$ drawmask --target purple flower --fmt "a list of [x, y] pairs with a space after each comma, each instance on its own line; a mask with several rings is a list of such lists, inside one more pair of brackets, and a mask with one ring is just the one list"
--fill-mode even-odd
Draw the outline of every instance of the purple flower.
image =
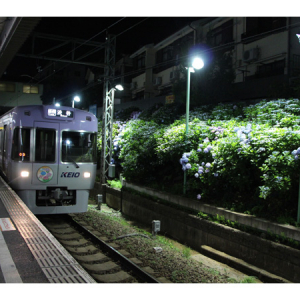
[[205, 167], [206, 166], [208, 168], [212, 167], [211, 166], [211, 164], [210, 163], [206, 163]]
[[199, 174], [197, 173], [196, 172], [194, 176], [197, 178], [199, 177]]
[[218, 173], [214, 173], [214, 176], [217, 177], [218, 177]]
[[206, 147], [204, 150], [204, 153], [208, 153], [209, 151]]
[[190, 169], [191, 168], [191, 164], [189, 163], [187, 164], [186, 165], [186, 169]]
[[186, 163], [190, 160], [186, 157], [183, 157], [182, 160], [182, 162]]
[[197, 196], [198, 201], [199, 200], [201, 199], [201, 195], [199, 193]]
[[208, 169], [206, 169], [205, 172], [207, 173], [211, 170]]
[[198, 150], [197, 148], [197, 152], [201, 152], [203, 150], [199, 148]]

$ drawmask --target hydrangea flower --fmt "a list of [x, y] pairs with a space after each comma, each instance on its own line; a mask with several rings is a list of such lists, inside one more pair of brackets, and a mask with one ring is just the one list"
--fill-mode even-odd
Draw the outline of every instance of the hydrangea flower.
[[201, 199], [201, 195], [199, 193], [197, 196], [198, 201], [199, 200]]
[[212, 167], [211, 166], [211, 164], [210, 163], [206, 163], [205, 167], [206, 166], [208, 168]]
[[187, 164], [186, 165], [186, 169], [190, 169], [191, 168], [191, 164], [189, 163]]
[[297, 150], [293, 150], [291, 153], [294, 157], [295, 161], [296, 160], [299, 158], [300, 150], [300, 146]]
[[200, 174], [196, 173], [193, 175], [197, 178], [200, 176], [198, 175]]

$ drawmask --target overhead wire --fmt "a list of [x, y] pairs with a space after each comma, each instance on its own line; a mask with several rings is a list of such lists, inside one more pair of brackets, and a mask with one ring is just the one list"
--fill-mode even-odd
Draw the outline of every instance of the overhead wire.
[[[72, 50], [68, 52], [59, 58], [57, 59], [61, 59], [63, 58], [69, 54], [76, 50], [87, 43], [101, 34], [105, 32], [112, 27], [120, 22], [126, 18], [127, 17], [124, 17], [122, 18], [106, 28], [96, 34], [90, 38], [86, 40], [85, 41], [85, 42], [79, 45]], [[37, 84], [54, 75], [55, 74], [51, 74], [47, 76], [38, 81]], [[71, 64], [73, 63], [69, 63], [58, 69], [58, 71], [59, 71], [65, 68]], [[51, 67], [56, 62], [53, 62], [44, 68], [44, 70]], [[37, 75], [33, 76], [34, 77]]]
[[[284, 29], [289, 30], [286, 28], [295, 27], [299, 25], [300, 25], [300, 22], [299, 22], [292, 24], [275, 29], [265, 32], [250, 36], [250, 37], [245, 38], [238, 42], [231, 42], [213, 47], [206, 49], [200, 50], [194, 54], [202, 54], [208, 52], [214, 52], [244, 43], [253, 39], [259, 38], [261, 36], [274, 33]], [[183, 56], [157, 64], [147, 67], [132, 71], [130, 71], [120, 76], [120, 75], [115, 76], [109, 79], [112, 80], [116, 80], [122, 77], [134, 76], [136, 74], [140, 74], [138, 73], [144, 72], [149, 69], [155, 68], [162, 67], [176, 61], [181, 61], [189, 57], [189, 55], [183, 55]], [[88, 88], [91, 88], [103, 82], [99, 82], [94, 85]], [[70, 95], [63, 97], [59, 99], [64, 99], [70, 96]], [[83, 89], [81, 89], [76, 92], [81, 93]], [[123, 32], [119, 34], [119, 35], [123, 33]], [[127, 30], [123, 31], [126, 32]], [[85, 87], [84, 90], [86, 90]], [[226, 29], [228, 28], [227, 26]]]
[[[246, 42], [248, 40], [259, 38], [260, 36], [270, 34], [274, 32], [277, 32], [284, 29], [289, 30], [290, 27], [295, 27], [300, 25], [300, 22], [298, 22], [293, 24], [265, 32], [245, 38], [238, 42], [231, 42], [213, 47], [208, 49], [199, 51], [199, 52], [204, 53], [208, 51], [217, 51]], [[123, 74], [122, 77], [132, 76], [147, 70], [148, 69], [159, 67], [164, 65], [169, 64], [177, 60], [182, 60], [188, 57], [190, 55], [186, 55], [175, 59], [164, 62], [145, 68], [137, 70], [131, 71], [125, 74]], [[102, 83], [103, 82], [97, 82], [69, 94], [58, 99], [61, 101], [69, 97], [75, 93], [79, 93]], [[145, 21], [150, 18], [147, 17], [130, 27], [124, 30], [115, 36], [117, 37]], [[122, 18], [104, 30], [103, 30], [92, 37], [85, 42], [86, 43], [102, 33], [116, 24], [123, 20], [125, 18]], [[122, 76], [114, 76], [111, 80], [115, 80]], [[49, 77], [55, 74], [51, 74], [40, 81], [38, 83], [44, 80]], [[60, 70], [66, 67], [72, 63], [70, 63], [62, 68], [58, 70]], [[62, 58], [66, 55], [71, 52], [65, 54]], [[79, 48], [82, 44], [76, 48]]]
[[[78, 49], [80, 47], [86, 43], [90, 41], [101, 34], [105, 32], [107, 32], [107, 30], [111, 28], [126, 18], [127, 17], [124, 17], [120, 19], [107, 27], [93, 36], [77, 47], [74, 50]], [[30, 81], [29, 81], [26, 83], [24, 83], [28, 85], [31, 84], [33, 79], [36, 80], [38, 81], [33, 84], [38, 84], [48, 78], [54, 75], [55, 74], [51, 74], [45, 77], [39, 81], [36, 79], [35, 78], [38, 73], [34, 76], [28, 76], [31, 77]], [[56, 73], [70, 65], [71, 63], [68, 64], [63, 66], [64, 67], [59, 68], [57, 72]], [[62, 58], [72, 52], [72, 50], [61, 57]], [[54, 62], [52, 62], [46, 68], [48, 68], [54, 64]], [[16, 100], [22, 96], [20, 95], [16, 98], [15, 98]], [[45, 70], [45, 68], [43, 69]]]

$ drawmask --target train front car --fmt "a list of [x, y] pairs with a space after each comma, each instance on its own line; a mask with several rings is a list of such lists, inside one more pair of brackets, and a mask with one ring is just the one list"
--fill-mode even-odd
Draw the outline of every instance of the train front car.
[[6, 171], [9, 183], [34, 214], [59, 214], [85, 212], [88, 204], [89, 190], [93, 188], [96, 174], [97, 130], [97, 119], [93, 114], [80, 110], [68, 107], [40, 106], [17, 107], [12, 117], [12, 143], [11, 158], [7, 164]]

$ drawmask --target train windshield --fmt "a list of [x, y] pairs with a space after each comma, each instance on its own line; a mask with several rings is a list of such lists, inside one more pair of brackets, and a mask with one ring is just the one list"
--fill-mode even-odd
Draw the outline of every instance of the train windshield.
[[62, 147], [61, 151], [62, 155], [61, 161], [64, 162], [84, 163], [91, 162], [96, 163], [96, 156], [97, 148], [96, 150], [97, 140], [97, 133], [84, 132], [66, 131], [62, 131]]
[[16, 161], [29, 161], [30, 159], [30, 129], [28, 128], [23, 128], [19, 127], [14, 129], [12, 145], [12, 159]]
[[36, 136], [35, 161], [38, 162], [54, 162], [55, 160], [56, 146], [56, 132], [54, 129], [38, 128], [36, 130]]

